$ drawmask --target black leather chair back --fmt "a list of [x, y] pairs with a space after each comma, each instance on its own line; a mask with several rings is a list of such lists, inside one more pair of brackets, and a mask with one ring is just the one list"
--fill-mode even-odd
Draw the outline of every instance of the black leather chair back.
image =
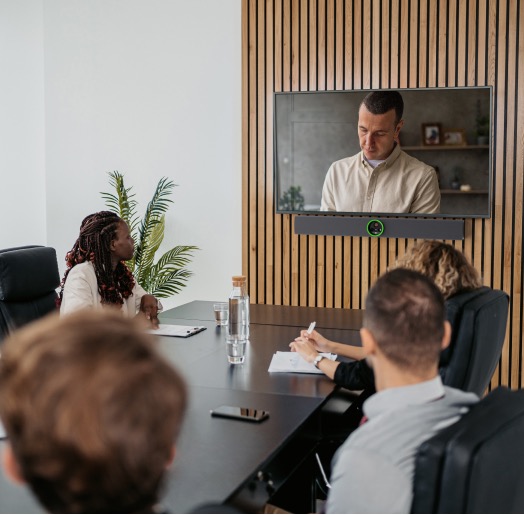
[[445, 385], [476, 393], [480, 396], [484, 394], [499, 361], [501, 355], [505, 334], [508, 314], [509, 298], [505, 292], [486, 287], [456, 295], [447, 301], [447, 316], [453, 328], [450, 347], [442, 353], [440, 361], [441, 375]]
[[524, 390], [512, 391], [505, 388], [498, 388], [488, 395], [475, 406], [458, 422], [440, 432], [420, 446], [416, 460], [412, 513], [524, 513]]
[[56, 302], [57, 296], [56, 289], [59, 285], [60, 280], [55, 249], [41, 246], [27, 246], [0, 250], [0, 341], [11, 331], [56, 309]]

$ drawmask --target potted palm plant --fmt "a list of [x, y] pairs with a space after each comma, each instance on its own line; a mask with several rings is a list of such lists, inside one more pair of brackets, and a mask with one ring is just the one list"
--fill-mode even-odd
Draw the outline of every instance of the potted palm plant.
[[188, 279], [193, 274], [185, 267], [190, 263], [194, 252], [199, 247], [184, 245], [176, 246], [166, 252], [155, 262], [155, 256], [164, 238], [165, 222], [165, 214], [169, 206], [173, 201], [169, 197], [176, 185], [170, 180], [165, 177], [159, 180], [151, 201], [148, 203], [144, 217], [140, 221], [137, 211], [137, 203], [132, 192], [132, 187], [126, 188], [123, 175], [117, 171], [108, 173], [110, 185], [114, 188], [115, 193], [101, 192], [102, 197], [105, 201], [106, 206], [121, 217], [128, 225], [135, 242], [135, 250], [133, 258], [126, 263], [140, 285], [148, 292], [159, 298], [166, 298], [180, 292], [187, 284]]

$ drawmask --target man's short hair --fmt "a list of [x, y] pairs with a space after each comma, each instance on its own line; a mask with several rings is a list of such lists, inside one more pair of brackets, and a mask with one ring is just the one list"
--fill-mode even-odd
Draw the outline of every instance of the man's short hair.
[[425, 371], [438, 364], [444, 332], [445, 312], [444, 300], [440, 291], [430, 279], [415, 271], [399, 268], [386, 273], [378, 279], [367, 295], [364, 317], [364, 326], [371, 331], [381, 352], [393, 363], [404, 370]]
[[165, 470], [172, 457], [174, 442], [179, 432], [186, 403], [186, 387], [181, 377], [159, 353], [149, 335], [135, 321], [122, 317], [121, 312], [80, 311], [67, 317], [48, 317], [16, 333], [4, 342], [0, 364], [0, 415], [21, 474], [46, 509], [52, 512], [107, 512], [134, 513], [151, 511], [157, 500]]
[[404, 106], [402, 95], [397, 91], [389, 90], [379, 90], [369, 93], [360, 104], [365, 106], [368, 111], [375, 115], [384, 114], [393, 109], [395, 110], [396, 118], [395, 124], [398, 124], [402, 118]]

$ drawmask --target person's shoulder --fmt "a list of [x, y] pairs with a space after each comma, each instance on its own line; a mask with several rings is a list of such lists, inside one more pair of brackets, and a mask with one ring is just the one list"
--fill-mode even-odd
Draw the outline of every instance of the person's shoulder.
[[479, 401], [479, 397], [475, 393], [462, 390], [452, 387], [448, 386], [444, 386], [445, 395], [445, 399], [449, 402], [454, 404], [458, 402], [467, 406], [475, 404]]
[[91, 262], [84, 262], [76, 265], [72, 267], [68, 275], [68, 279], [72, 277], [79, 277], [89, 275], [95, 275], [95, 271], [93, 266]]
[[430, 165], [405, 152], [401, 149], [398, 162], [407, 170], [426, 174], [429, 173], [434, 173], [434, 168]]

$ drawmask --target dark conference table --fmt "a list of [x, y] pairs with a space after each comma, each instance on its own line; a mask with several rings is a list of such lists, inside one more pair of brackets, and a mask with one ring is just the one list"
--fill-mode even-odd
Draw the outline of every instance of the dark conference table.
[[[229, 502], [246, 509], [262, 505], [268, 498], [267, 483], [257, 480], [270, 478], [275, 488], [279, 487], [297, 467], [297, 454], [306, 456], [314, 444], [314, 439], [319, 430], [319, 411], [337, 388], [326, 376], [313, 374], [269, 373], [268, 368], [274, 351], [289, 351], [288, 344], [314, 319], [317, 323], [317, 329], [329, 339], [358, 345], [362, 311], [356, 310], [260, 305], [251, 305], [250, 343], [247, 347], [245, 364], [232, 366], [228, 364], [224, 344], [225, 329], [215, 326], [212, 301], [195, 301], [167, 311], [161, 315], [161, 323], [185, 325], [204, 325], [207, 329], [188, 338], [158, 337], [161, 350], [183, 375], [189, 386], [190, 401], [182, 432], [178, 441], [175, 461], [167, 476], [163, 502], [168, 512], [188, 513], [200, 504]], [[25, 488], [9, 484], [2, 473], [0, 480], [0, 512], [27, 513], [42, 511]], [[223, 404], [268, 410], [271, 416], [260, 424], [210, 417], [210, 410]]]

